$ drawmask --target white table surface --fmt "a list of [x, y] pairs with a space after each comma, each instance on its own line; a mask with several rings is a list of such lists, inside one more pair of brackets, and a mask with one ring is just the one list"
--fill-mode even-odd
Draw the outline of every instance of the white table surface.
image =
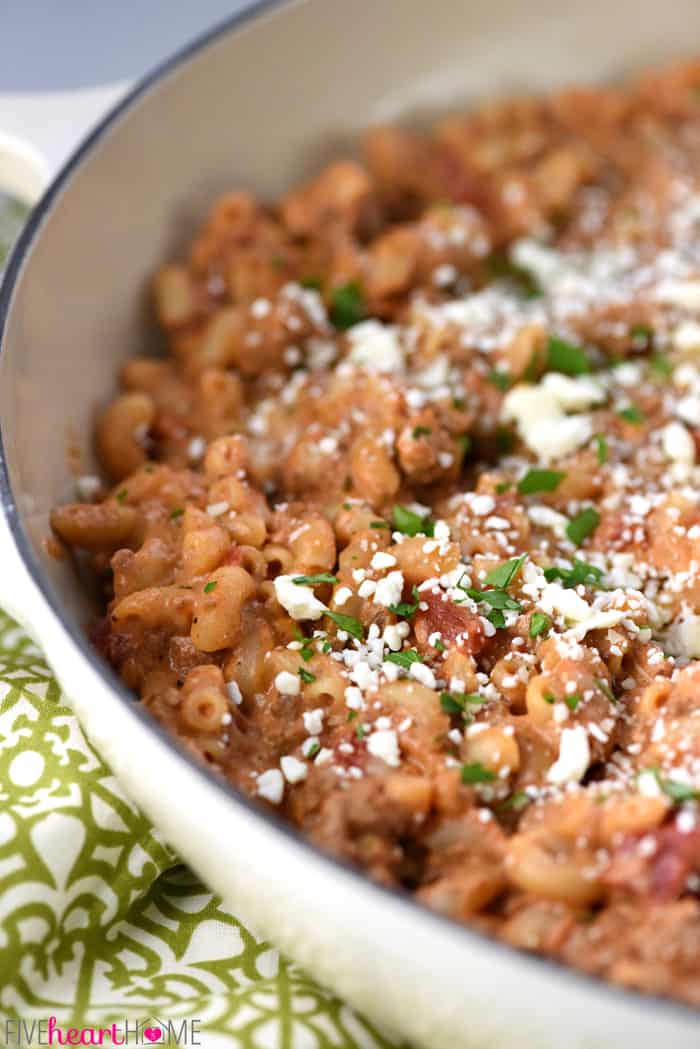
[[250, 5], [250, 0], [121, 0], [117, 3], [95, 0], [4, 0], [0, 33], [0, 133], [29, 142], [45, 160], [48, 173], [56, 170], [95, 121], [138, 78], [203, 31]]

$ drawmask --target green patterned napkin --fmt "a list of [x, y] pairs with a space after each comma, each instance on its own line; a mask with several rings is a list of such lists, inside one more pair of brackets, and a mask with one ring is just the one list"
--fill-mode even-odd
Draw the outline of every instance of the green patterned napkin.
[[111, 773], [88, 744], [42, 654], [13, 621], [0, 611], [0, 1045], [58, 1045], [74, 1026], [73, 1044], [200, 1045], [215, 1049], [389, 1049], [389, 1044], [376, 1030], [253, 935], [178, 860], [140, 812], [126, 798]]

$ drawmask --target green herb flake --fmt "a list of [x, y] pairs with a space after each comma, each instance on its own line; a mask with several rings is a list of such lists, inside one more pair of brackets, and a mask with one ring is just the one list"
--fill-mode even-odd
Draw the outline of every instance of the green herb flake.
[[466, 410], [466, 403], [464, 398], [456, 397], [452, 397], [452, 406], [454, 410], [462, 412]]
[[329, 314], [331, 321], [335, 327], [341, 330], [346, 330], [361, 321], [366, 314], [366, 307], [364, 295], [361, 287], [357, 281], [351, 281], [333, 289], [330, 296], [330, 307]]
[[322, 645], [321, 651], [325, 654], [327, 654], [332, 651], [332, 646], [329, 640], [325, 640]]
[[390, 529], [390, 526], [388, 522], [384, 521], [377, 520], [370, 523], [370, 528], [375, 529]]
[[438, 651], [442, 652], [447, 651], [447, 647], [439, 638], [435, 640], [433, 647]]
[[668, 797], [677, 804], [700, 799], [700, 790], [688, 784], [670, 779], [661, 779], [660, 784], [661, 788]]
[[425, 426], [419, 425], [413, 428], [412, 434], [412, 438], [415, 440], [420, 438], [424, 436], [430, 436], [432, 433], [432, 429]]
[[632, 404], [616, 412], [619, 417], [633, 424], [638, 425], [644, 421], [644, 415], [640, 408], [636, 404]]
[[547, 344], [547, 369], [573, 376], [589, 373], [591, 369], [591, 365], [585, 352], [582, 348], [559, 337], [551, 335]]
[[484, 697], [476, 693], [470, 694], [443, 691], [440, 696], [440, 702], [442, 710], [449, 714], [460, 714], [464, 715], [466, 706], [470, 705], [477, 706], [483, 706], [487, 701]]
[[604, 572], [602, 570], [586, 562], [575, 558], [571, 570], [555, 566], [544, 569], [545, 578], [548, 582], [560, 581], [565, 589], [574, 588], [581, 584], [593, 587], [600, 587]]
[[630, 327], [629, 332], [630, 337], [639, 348], [646, 348], [651, 345], [654, 335], [653, 329], [646, 325], [638, 324]]
[[461, 780], [463, 784], [468, 785], [472, 784], [493, 782], [496, 778], [496, 774], [483, 766], [480, 762], [461, 765]]
[[115, 497], [117, 502], [122, 505], [124, 504], [128, 496], [128, 489], [123, 489], [117, 492]]
[[596, 684], [599, 689], [610, 701], [610, 702], [616, 703], [616, 698], [610, 685], [604, 679], [596, 678]]
[[518, 483], [517, 488], [520, 495], [527, 495], [542, 492], [551, 492], [556, 490], [567, 474], [561, 472], [544, 469], [532, 468], [521, 479]]
[[656, 353], [649, 358], [649, 367], [658, 375], [663, 378], [668, 378], [672, 373], [673, 367], [667, 355], [660, 353]]
[[656, 779], [662, 791], [676, 804], [681, 804], [685, 802], [700, 800], [700, 789], [683, 782], [663, 777], [657, 766], [652, 766], [643, 770], [640, 774], [647, 773], [651, 773]]
[[364, 630], [362, 624], [357, 618], [332, 611], [328, 611], [324, 614], [333, 621], [339, 629], [358, 640], [363, 640], [364, 636]]
[[204, 586], [203, 591], [206, 595], [214, 591], [218, 585], [218, 581], [214, 580], [210, 581]]
[[472, 445], [472, 440], [469, 434], [464, 433], [456, 436], [455, 441], [463, 457], [468, 453]]
[[320, 278], [316, 276], [307, 276], [300, 279], [299, 282], [300, 286], [307, 290], [311, 290], [320, 291], [322, 287], [322, 282]]
[[293, 577], [292, 582], [296, 585], [306, 585], [311, 586], [325, 583], [329, 583], [333, 584], [338, 582], [337, 577], [330, 573], [325, 572], [307, 576], [303, 575]]
[[384, 657], [386, 662], [390, 662], [396, 664], [404, 669], [409, 670], [412, 664], [423, 661], [419, 653], [414, 649], [409, 649], [398, 652], [392, 652]]
[[418, 608], [420, 601], [419, 593], [415, 584], [412, 589], [412, 595], [414, 599], [413, 603], [404, 601], [397, 604], [388, 606], [389, 610], [396, 615], [405, 618], [409, 618], [413, 616]]
[[527, 299], [534, 299], [542, 296], [543, 292], [534, 274], [526, 268], [517, 264], [506, 255], [500, 252], [495, 252], [488, 258], [487, 263], [492, 279], [505, 280], [514, 285], [523, 297]]
[[484, 581], [487, 585], [500, 589], [504, 589], [508, 587], [517, 575], [526, 559], [527, 555], [523, 555], [511, 559], [492, 570], [485, 576]]
[[594, 441], [596, 445], [597, 457], [598, 463], [603, 466], [607, 461], [609, 452], [607, 440], [605, 436], [600, 434], [594, 436]]
[[531, 616], [529, 626], [529, 636], [534, 639], [539, 636], [547, 634], [551, 628], [552, 623], [550, 617], [546, 614], [542, 612], [534, 612]]
[[309, 671], [303, 667], [298, 667], [298, 674], [301, 679], [304, 683], [313, 683], [316, 679], [316, 675]]
[[496, 433], [496, 446], [499, 454], [505, 456], [511, 453], [515, 447], [516, 443], [516, 435], [512, 430], [505, 428], [499, 428]]
[[169, 515], [169, 520], [174, 521], [180, 518], [184, 515], [184, 508], [180, 507], [173, 509]]
[[366, 737], [366, 732], [362, 724], [358, 722], [355, 729], [355, 734], [358, 740], [362, 740]]
[[319, 741], [315, 740], [308, 748], [306, 751], [306, 756], [308, 760], [316, 756], [320, 750], [321, 746]]
[[582, 698], [580, 695], [576, 694], [568, 695], [568, 694], [564, 697], [564, 701], [566, 705], [571, 712], [574, 712], [577, 708]]
[[532, 802], [529, 796], [524, 790], [519, 790], [502, 802], [500, 808], [519, 812], [528, 806]]
[[595, 531], [600, 522], [600, 515], [596, 509], [592, 507], [588, 507], [573, 517], [566, 526], [566, 534], [570, 541], [579, 546]]
[[434, 534], [434, 522], [427, 516], [423, 517], [403, 506], [397, 504], [393, 507], [392, 516], [393, 524], [395, 529], [405, 535], [413, 537], [419, 534], [423, 534], [430, 537]]
[[487, 376], [487, 381], [498, 390], [502, 392], [507, 392], [511, 386], [512, 380], [510, 374], [504, 371], [496, 369], [492, 369]]
[[496, 494], [503, 494], [508, 491], [513, 487], [513, 482], [508, 481], [498, 483], [495, 487]]

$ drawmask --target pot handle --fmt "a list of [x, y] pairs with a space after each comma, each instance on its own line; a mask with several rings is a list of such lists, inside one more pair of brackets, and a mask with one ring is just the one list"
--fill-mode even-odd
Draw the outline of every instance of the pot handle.
[[71, 91], [0, 94], [0, 191], [17, 197], [30, 206], [37, 200], [50, 181], [91, 128], [128, 90], [130, 82], [119, 82], [111, 84]]

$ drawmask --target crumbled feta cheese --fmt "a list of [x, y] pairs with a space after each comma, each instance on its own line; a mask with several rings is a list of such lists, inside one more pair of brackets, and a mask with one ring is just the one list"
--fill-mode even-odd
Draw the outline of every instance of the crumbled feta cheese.
[[281, 694], [290, 695], [298, 695], [301, 687], [301, 682], [298, 676], [287, 671], [281, 671], [276, 676], [274, 680], [274, 685]]
[[419, 662], [415, 662], [411, 664], [409, 671], [410, 676], [425, 686], [432, 689], [435, 688], [436, 680], [433, 671], [426, 664]]
[[675, 462], [692, 465], [695, 460], [695, 444], [686, 427], [678, 421], [671, 421], [664, 428], [662, 432], [662, 447], [668, 458]]
[[290, 575], [279, 575], [274, 581], [275, 593], [278, 601], [294, 620], [318, 620], [327, 610], [326, 606], [316, 598], [310, 586], [298, 585], [293, 582], [294, 576]]
[[304, 729], [311, 735], [318, 735], [322, 732], [325, 712], [323, 708], [316, 708], [310, 711], [305, 711], [303, 715]]
[[258, 775], [256, 789], [258, 795], [273, 804], [280, 804], [284, 793], [284, 779], [282, 773], [279, 769], [270, 769]]
[[578, 725], [572, 728], [564, 728], [561, 733], [559, 756], [557, 760], [550, 768], [547, 774], [547, 780], [556, 785], [561, 785], [572, 782], [580, 782], [587, 771], [591, 759], [590, 748], [587, 734], [583, 726]]
[[400, 753], [397, 735], [394, 730], [386, 729], [372, 732], [367, 739], [367, 746], [370, 753], [392, 767], [398, 767], [400, 764]]
[[375, 320], [368, 320], [350, 327], [347, 333], [347, 338], [350, 344], [349, 361], [371, 372], [388, 373], [404, 371], [404, 354], [398, 338], [397, 327], [385, 325]]
[[386, 577], [382, 579], [377, 583], [373, 601], [385, 607], [398, 604], [401, 600], [404, 583], [404, 579], [403, 574], [399, 571], [395, 571], [389, 573]]
[[340, 586], [334, 594], [334, 602], [337, 607], [342, 607], [352, 595], [352, 590], [346, 586]]
[[308, 771], [306, 764], [295, 757], [291, 755], [285, 755], [280, 760], [281, 769], [285, 779], [291, 784], [295, 784], [305, 779]]
[[209, 504], [206, 508], [207, 513], [211, 516], [216, 517], [221, 516], [229, 510], [229, 504], [223, 500], [215, 503]]
[[397, 562], [395, 556], [384, 551], [377, 551], [373, 556], [371, 562], [371, 567], [376, 570], [380, 570], [394, 566]]

